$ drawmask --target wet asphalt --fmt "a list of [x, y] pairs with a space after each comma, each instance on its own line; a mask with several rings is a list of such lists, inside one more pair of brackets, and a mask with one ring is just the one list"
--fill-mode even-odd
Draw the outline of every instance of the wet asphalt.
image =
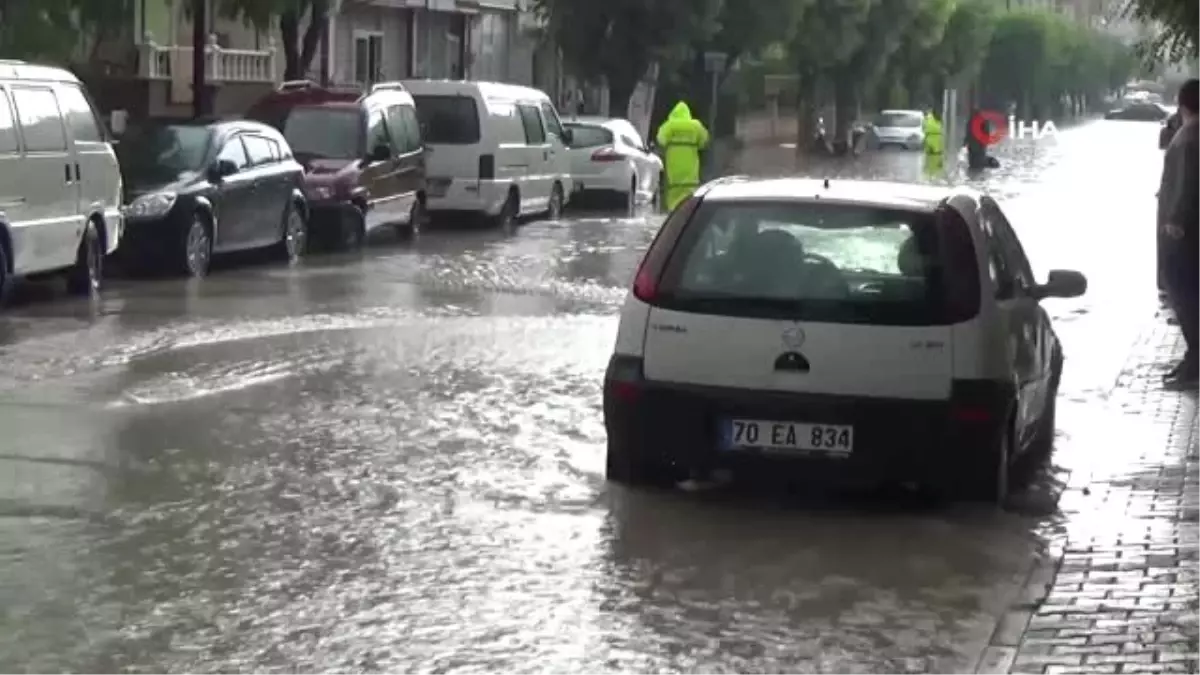
[[[0, 323], [0, 671], [165, 672], [261, 671], [590, 672], [959, 672], [971, 670], [1049, 535], [1064, 525], [1053, 504], [1062, 473], [1118, 450], [1088, 431], [1140, 322], [1154, 312], [1153, 212], [1161, 160], [1155, 123], [1097, 122], [1001, 151], [1002, 169], [975, 181], [1001, 197], [1038, 271], [1070, 267], [1088, 273], [1092, 286], [1084, 299], [1050, 302], [1068, 357], [1059, 410], [1058, 449], [1050, 467], [1002, 512], [888, 496], [811, 498], [766, 490], [653, 493], [605, 485], [600, 387], [625, 289], [662, 216], [618, 217], [595, 213], [526, 225], [512, 233], [442, 228], [402, 244], [383, 239], [359, 255], [321, 255], [294, 266], [234, 265], [204, 280], [114, 280], [98, 303], [68, 299], [52, 288], [29, 287]], [[803, 168], [812, 175], [917, 179], [918, 155], [894, 152]], [[763, 151], [757, 161], [771, 173], [791, 158]]]

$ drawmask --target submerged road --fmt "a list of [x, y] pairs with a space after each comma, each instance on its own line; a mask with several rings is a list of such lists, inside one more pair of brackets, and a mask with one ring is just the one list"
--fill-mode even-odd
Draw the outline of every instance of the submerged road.
[[[809, 504], [784, 495], [645, 493], [605, 485], [600, 387], [625, 289], [661, 218], [586, 216], [527, 225], [515, 233], [431, 231], [409, 244], [382, 243], [357, 256], [318, 256], [295, 267], [236, 266], [202, 281], [115, 281], [97, 305], [55, 296], [20, 302], [0, 319], [0, 671], [167, 672], [261, 671], [608, 672], [960, 672], [973, 667], [1049, 532], [1062, 525], [1054, 510], [1052, 477], [1030, 487], [1035, 507], [1004, 512], [888, 501]], [[1040, 275], [1052, 267], [1080, 269], [1092, 279], [1087, 297], [1051, 304], [1069, 355], [1059, 414], [1059, 464], [1118, 451], [1087, 433], [1097, 393], [1110, 384], [1142, 317], [1154, 312], [1153, 212], [1160, 165], [1155, 124], [1099, 122], [1068, 130], [1041, 145], [1010, 148], [984, 186], [1003, 199]], [[916, 178], [917, 155], [887, 152], [846, 165], [809, 167], [814, 175]]]

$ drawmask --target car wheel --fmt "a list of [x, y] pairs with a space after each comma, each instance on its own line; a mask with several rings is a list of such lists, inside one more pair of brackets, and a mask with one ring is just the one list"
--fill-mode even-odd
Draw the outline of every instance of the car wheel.
[[98, 293], [102, 284], [104, 250], [98, 229], [95, 221], [89, 220], [86, 226], [78, 248], [76, 262], [67, 275], [67, 289], [70, 294], [81, 296], [91, 296]]
[[500, 211], [493, 219], [495, 224], [501, 229], [507, 231], [513, 229], [516, 225], [518, 210], [518, 201], [515, 191], [510, 191]]
[[1008, 496], [1013, 443], [1013, 424], [1009, 422], [998, 436], [979, 449], [979, 454], [960, 483], [963, 492], [962, 496], [965, 500], [1003, 507]]
[[412, 207], [411, 206], [407, 224], [401, 225], [396, 225], [397, 237], [412, 237], [418, 235], [422, 228], [427, 218], [425, 207], [421, 199], [414, 199]]
[[1056, 406], [1059, 386], [1060, 370], [1054, 373], [1047, 396], [1047, 401], [1041, 417], [1038, 421], [1036, 434], [1029, 449], [1030, 459], [1037, 461], [1049, 458], [1053, 451], [1056, 429]]
[[677, 481], [676, 473], [670, 467], [654, 462], [648, 462], [632, 456], [625, 448], [610, 438], [607, 443], [606, 464], [606, 479], [621, 484], [640, 487], [672, 487]]
[[8, 267], [7, 252], [4, 245], [0, 245], [0, 309], [3, 309], [7, 302], [13, 283], [13, 277], [9, 274]]
[[366, 236], [365, 215], [362, 209], [356, 206], [345, 211], [338, 219], [338, 225], [334, 233], [334, 248], [340, 251], [353, 251], [363, 247]]
[[555, 182], [549, 200], [547, 214], [547, 220], [556, 221], [560, 219], [562, 214], [564, 198], [561, 184]]
[[307, 253], [308, 245], [308, 238], [307, 223], [303, 213], [294, 203], [289, 203], [284, 214], [282, 230], [282, 238], [277, 246], [277, 257], [289, 263], [293, 263], [297, 261]]
[[637, 208], [637, 198], [638, 192], [637, 187], [639, 183], [636, 174], [631, 179], [628, 193], [624, 194], [625, 202], [624, 207], [626, 212], [629, 214], [635, 213]]
[[190, 277], [199, 278], [206, 276], [210, 270], [212, 254], [212, 238], [207, 219], [204, 215], [198, 212], [184, 231], [180, 253], [180, 260], [182, 271]]

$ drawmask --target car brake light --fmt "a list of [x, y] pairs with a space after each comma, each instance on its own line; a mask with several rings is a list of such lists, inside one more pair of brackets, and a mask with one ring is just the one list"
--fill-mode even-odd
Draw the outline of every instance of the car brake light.
[[632, 291], [634, 296], [641, 301], [648, 303], [653, 303], [657, 294], [657, 280], [644, 260], [635, 277]]
[[953, 420], [960, 422], [977, 423], [988, 422], [992, 420], [992, 415], [991, 411], [984, 407], [962, 406], [956, 406], [952, 411]]
[[613, 148], [603, 148], [595, 151], [591, 156], [591, 161], [596, 162], [615, 162], [624, 160], [625, 156], [618, 152]]
[[643, 370], [643, 360], [639, 357], [618, 354], [614, 355], [608, 366], [605, 378], [605, 385], [608, 393], [616, 399], [627, 402], [637, 399], [641, 393], [644, 379]]

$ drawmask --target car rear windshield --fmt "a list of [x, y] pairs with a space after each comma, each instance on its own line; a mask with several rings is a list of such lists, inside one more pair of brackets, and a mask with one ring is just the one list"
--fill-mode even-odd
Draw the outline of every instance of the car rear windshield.
[[314, 159], [349, 160], [358, 159], [364, 156], [364, 122], [359, 110], [352, 108], [338, 108], [311, 106], [300, 106], [292, 109], [284, 121], [282, 132], [292, 149], [295, 157], [302, 162]]
[[[978, 311], [978, 280], [969, 234], [947, 244], [939, 234], [939, 218], [930, 212], [886, 209], [840, 203], [798, 202], [712, 202], [702, 204], [673, 251], [660, 285], [659, 302], [682, 311], [727, 315], [825, 322], [894, 325], [934, 325], [956, 322]], [[959, 276], [966, 277], [958, 292], [945, 292]], [[956, 251], [954, 264], [947, 264], [950, 250]]]
[[571, 129], [573, 134], [572, 147], [581, 148], [587, 148], [611, 145], [614, 139], [613, 132], [602, 127], [591, 125], [567, 123], [566, 128]]
[[875, 122], [876, 126], [882, 127], [899, 128], [916, 128], [920, 127], [923, 120], [921, 115], [913, 113], [882, 113], [877, 118]]
[[418, 117], [421, 123], [426, 143], [436, 145], [465, 145], [478, 143], [481, 138], [478, 110], [474, 99], [464, 96], [442, 95], [419, 95], [414, 97]]
[[125, 179], [131, 183], [154, 182], [172, 182], [185, 172], [197, 171], [203, 168], [209, 149], [211, 134], [209, 127], [198, 125], [150, 124], [129, 127], [116, 145], [116, 151]]

